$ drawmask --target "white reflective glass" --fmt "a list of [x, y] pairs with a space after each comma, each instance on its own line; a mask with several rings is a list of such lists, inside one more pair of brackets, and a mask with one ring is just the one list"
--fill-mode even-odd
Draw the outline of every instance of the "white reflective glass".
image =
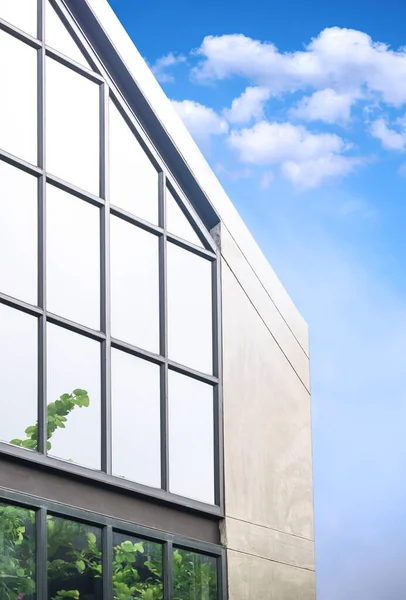
[[47, 170], [51, 173], [89, 192], [99, 195], [99, 86], [47, 56], [46, 63], [46, 130]]
[[36, 425], [37, 419], [37, 319], [0, 303], [0, 387], [1, 391], [0, 408], [1, 413], [0, 424], [0, 440], [9, 442], [18, 440], [22, 442], [29, 438], [24, 432], [28, 427]]
[[89, 64], [69, 32], [54, 9], [49, 2], [46, 4], [45, 19], [46, 17], [45, 27], [45, 43], [57, 50], [69, 58], [82, 65], [89, 68]]
[[158, 241], [157, 237], [117, 217], [111, 216], [111, 316], [112, 336], [147, 350], [159, 352], [159, 270]]
[[138, 217], [156, 224], [158, 223], [158, 173], [133, 133], [115, 106], [113, 102], [110, 102], [109, 116], [110, 128], [110, 197], [111, 203], [133, 214]]
[[1, 184], [0, 203], [0, 292], [7, 294], [32, 304], [37, 304], [37, 179], [14, 167], [0, 160], [0, 180]]
[[177, 362], [207, 373], [212, 373], [212, 303], [211, 262], [168, 242], [167, 260], [168, 314], [168, 339], [169, 357]]
[[[57, 427], [49, 441], [51, 445], [49, 454], [58, 458], [95, 469], [100, 469], [101, 449], [100, 362], [100, 348], [99, 343], [83, 336], [51, 324], [47, 324], [47, 385], [48, 419], [53, 417], [55, 412], [60, 416], [64, 416], [67, 420]], [[88, 401], [84, 398], [77, 392], [86, 392]], [[54, 403], [60, 399], [63, 405]]]
[[100, 212], [98, 208], [76, 197], [48, 184], [46, 205], [47, 231], [47, 310], [95, 329], [100, 329]]
[[160, 427], [160, 370], [159, 366], [117, 350], [112, 349], [112, 435], [113, 457], [113, 474], [148, 486], [161, 487], [160, 453], [161, 448], [160, 443], [161, 436]]
[[0, 18], [10, 23], [16, 27], [29, 34], [34, 37], [37, 37], [37, 0], [0, 0]]
[[198, 246], [203, 247], [203, 245], [199, 237], [191, 225], [181, 209], [171, 191], [167, 187], [166, 194], [166, 212], [167, 230], [171, 233]]
[[212, 386], [169, 370], [168, 398], [169, 406], [169, 464], [170, 492], [211, 504], [214, 504], [214, 436], [213, 413], [213, 391]]
[[37, 160], [37, 51], [29, 46], [1, 30], [0, 31], [0, 77], [2, 89], [0, 96], [0, 148], [29, 162], [36, 164]]

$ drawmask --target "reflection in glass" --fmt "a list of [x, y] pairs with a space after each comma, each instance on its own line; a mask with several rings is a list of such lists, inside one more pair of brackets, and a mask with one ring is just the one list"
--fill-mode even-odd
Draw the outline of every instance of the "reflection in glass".
[[160, 458], [160, 368], [156, 365], [123, 352], [112, 349], [112, 391], [113, 453], [113, 474], [147, 485], [157, 487], [161, 487]]
[[76, 62], [84, 66], [89, 68], [89, 65], [73, 38], [50, 3], [46, 2], [45, 19], [45, 41], [47, 45], [52, 47]]
[[212, 301], [211, 262], [168, 242], [167, 263], [168, 309], [168, 337], [169, 357], [175, 361], [206, 373], [212, 373]]
[[49, 184], [47, 184], [47, 307], [49, 311], [96, 329], [100, 329], [100, 228], [98, 208]]
[[110, 197], [111, 203], [133, 214], [138, 217], [156, 224], [158, 223], [158, 173], [131, 130], [112, 101], [110, 103], [109, 115], [110, 125]]
[[76, 600], [100, 600], [102, 596], [102, 567], [101, 532], [99, 528], [73, 521], [53, 516], [48, 516], [47, 523], [47, 533], [48, 599], [53, 600], [71, 599]]
[[217, 600], [217, 560], [216, 558], [182, 549], [173, 549], [173, 600]]
[[0, 0], [0, 18], [10, 23], [16, 27], [29, 34], [34, 37], [37, 37], [37, 4], [36, 0]]
[[14, 167], [0, 160], [0, 178], [2, 189], [0, 196], [0, 292], [10, 295], [32, 304], [37, 304], [37, 179]]
[[35, 515], [33, 511], [10, 505], [0, 503], [0, 600], [35, 600], [36, 595], [35, 534]]
[[47, 171], [97, 196], [99, 192], [99, 86], [47, 56], [46, 63], [46, 129]]
[[13, 443], [29, 449], [36, 449], [36, 440], [28, 439], [25, 430], [37, 422], [37, 319], [18, 310], [0, 304], [0, 388], [1, 392], [0, 409], [0, 440]]
[[111, 308], [112, 336], [142, 348], [155, 352], [159, 352], [159, 280], [158, 241], [157, 237], [119, 218], [111, 216]]
[[51, 324], [47, 324], [47, 344], [48, 376], [47, 385], [48, 407], [48, 450], [51, 455], [72, 462], [96, 469], [100, 469], [100, 457], [101, 453], [100, 428], [101, 411], [100, 406], [100, 348], [98, 342]]
[[[36, 50], [1, 30], [0, 31], [0, 77], [2, 88], [0, 96], [0, 148], [25, 160], [34, 164], [37, 164], [37, 54]], [[15, 0], [5, 3], [9, 5], [18, 4]]]
[[171, 233], [198, 246], [203, 247], [199, 237], [186, 217], [177, 202], [171, 191], [167, 187], [166, 192], [166, 212], [167, 230]]
[[115, 532], [113, 538], [113, 594], [114, 600], [129, 600], [133, 599], [158, 600], [163, 600], [163, 576], [162, 553], [162, 545], [157, 543], [144, 540]]
[[168, 393], [169, 415], [169, 482], [170, 492], [211, 504], [214, 504], [214, 457], [213, 390], [211, 386], [173, 371], [169, 371], [169, 386]]

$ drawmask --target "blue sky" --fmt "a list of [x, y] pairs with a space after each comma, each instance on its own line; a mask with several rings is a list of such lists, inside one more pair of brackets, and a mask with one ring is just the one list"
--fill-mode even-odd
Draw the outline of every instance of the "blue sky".
[[400, 0], [314, 1], [311, 6], [298, 0], [271, 2], [256, 0], [246, 3], [208, 0], [201, 4], [178, 0], [138, 3], [125, 0], [109, 0], [143, 56], [147, 59], [269, 260], [311, 327], [314, 469], [318, 600], [401, 600], [406, 591], [406, 521], [403, 514], [406, 498], [406, 411], [404, 375], [406, 371], [406, 291], [404, 227], [406, 220], [406, 61], [406, 4]]

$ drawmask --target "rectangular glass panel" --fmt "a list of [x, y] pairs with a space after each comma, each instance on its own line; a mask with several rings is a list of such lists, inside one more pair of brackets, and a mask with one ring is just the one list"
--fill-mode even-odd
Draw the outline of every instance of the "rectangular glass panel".
[[35, 600], [36, 596], [35, 531], [35, 512], [15, 506], [0, 503], [0, 600]]
[[182, 549], [173, 549], [173, 600], [217, 600], [217, 558]]
[[112, 349], [112, 375], [113, 469], [113, 474], [147, 485], [157, 487], [161, 487], [160, 454], [160, 370], [159, 366], [115, 349]]
[[162, 545], [157, 543], [115, 532], [113, 536], [113, 595], [115, 600], [143, 599], [148, 600], [163, 600], [163, 574]]
[[0, 195], [0, 292], [7, 294], [32, 304], [37, 304], [37, 179], [14, 167], [0, 160], [0, 180], [2, 188]]
[[47, 170], [51, 173], [74, 185], [94, 194], [99, 195], [99, 86], [65, 66], [48, 57], [46, 61], [46, 128]]
[[113, 102], [110, 102], [109, 114], [110, 130], [110, 197], [111, 203], [133, 214], [138, 217], [156, 224], [158, 223], [158, 173], [154, 166]]
[[214, 443], [213, 404], [213, 390], [211, 386], [173, 371], [169, 371], [169, 387], [168, 392], [169, 414], [169, 482], [170, 492], [211, 504], [214, 504]]
[[71, 520], [53, 516], [49, 516], [47, 520], [47, 563], [48, 585], [48, 599], [53, 600], [99, 600], [103, 597], [102, 578], [102, 553], [101, 532], [99, 528]]
[[51, 185], [47, 185], [47, 199], [46, 203], [47, 223], [47, 310], [95, 329], [100, 329], [100, 209]]
[[175, 361], [200, 371], [208, 373], [212, 373], [212, 301], [211, 262], [168, 242], [167, 263], [168, 310], [168, 339], [169, 357]]
[[[37, 443], [35, 439], [31, 439], [37, 420], [37, 338], [38, 322], [36, 318], [15, 309], [0, 304], [0, 388], [1, 392], [0, 409], [0, 439], [30, 449], [36, 449]], [[28, 427], [33, 428], [27, 436], [25, 432]]]
[[37, 37], [37, 0], [0, 0], [0, 18], [10, 23], [25, 32], [34, 37]]
[[111, 216], [111, 308], [112, 336], [139, 347], [155, 352], [159, 352], [159, 270], [158, 241], [157, 237], [119, 218]]
[[[0, 148], [25, 160], [34, 164], [37, 164], [37, 51], [14, 37], [0, 30], [0, 77], [2, 88], [0, 96]], [[19, 4], [14, 0], [10, 0], [9, 4]]]
[[48, 384], [47, 388], [48, 404], [48, 449], [51, 456], [96, 469], [100, 469], [101, 451], [101, 439], [100, 435], [101, 421], [100, 392], [100, 346], [98, 342], [55, 325], [47, 324], [47, 333]]

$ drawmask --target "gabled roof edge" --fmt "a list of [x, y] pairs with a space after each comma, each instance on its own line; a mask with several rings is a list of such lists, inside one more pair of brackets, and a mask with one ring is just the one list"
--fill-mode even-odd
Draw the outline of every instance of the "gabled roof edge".
[[127, 100], [132, 98], [143, 125], [175, 177], [182, 181], [184, 190], [197, 210], [206, 226], [211, 230], [220, 220], [228, 230], [265, 289], [304, 350], [308, 354], [308, 337], [307, 324], [284, 288], [209, 165], [129, 36], [106, 0], [63, 0], [100, 56]]

